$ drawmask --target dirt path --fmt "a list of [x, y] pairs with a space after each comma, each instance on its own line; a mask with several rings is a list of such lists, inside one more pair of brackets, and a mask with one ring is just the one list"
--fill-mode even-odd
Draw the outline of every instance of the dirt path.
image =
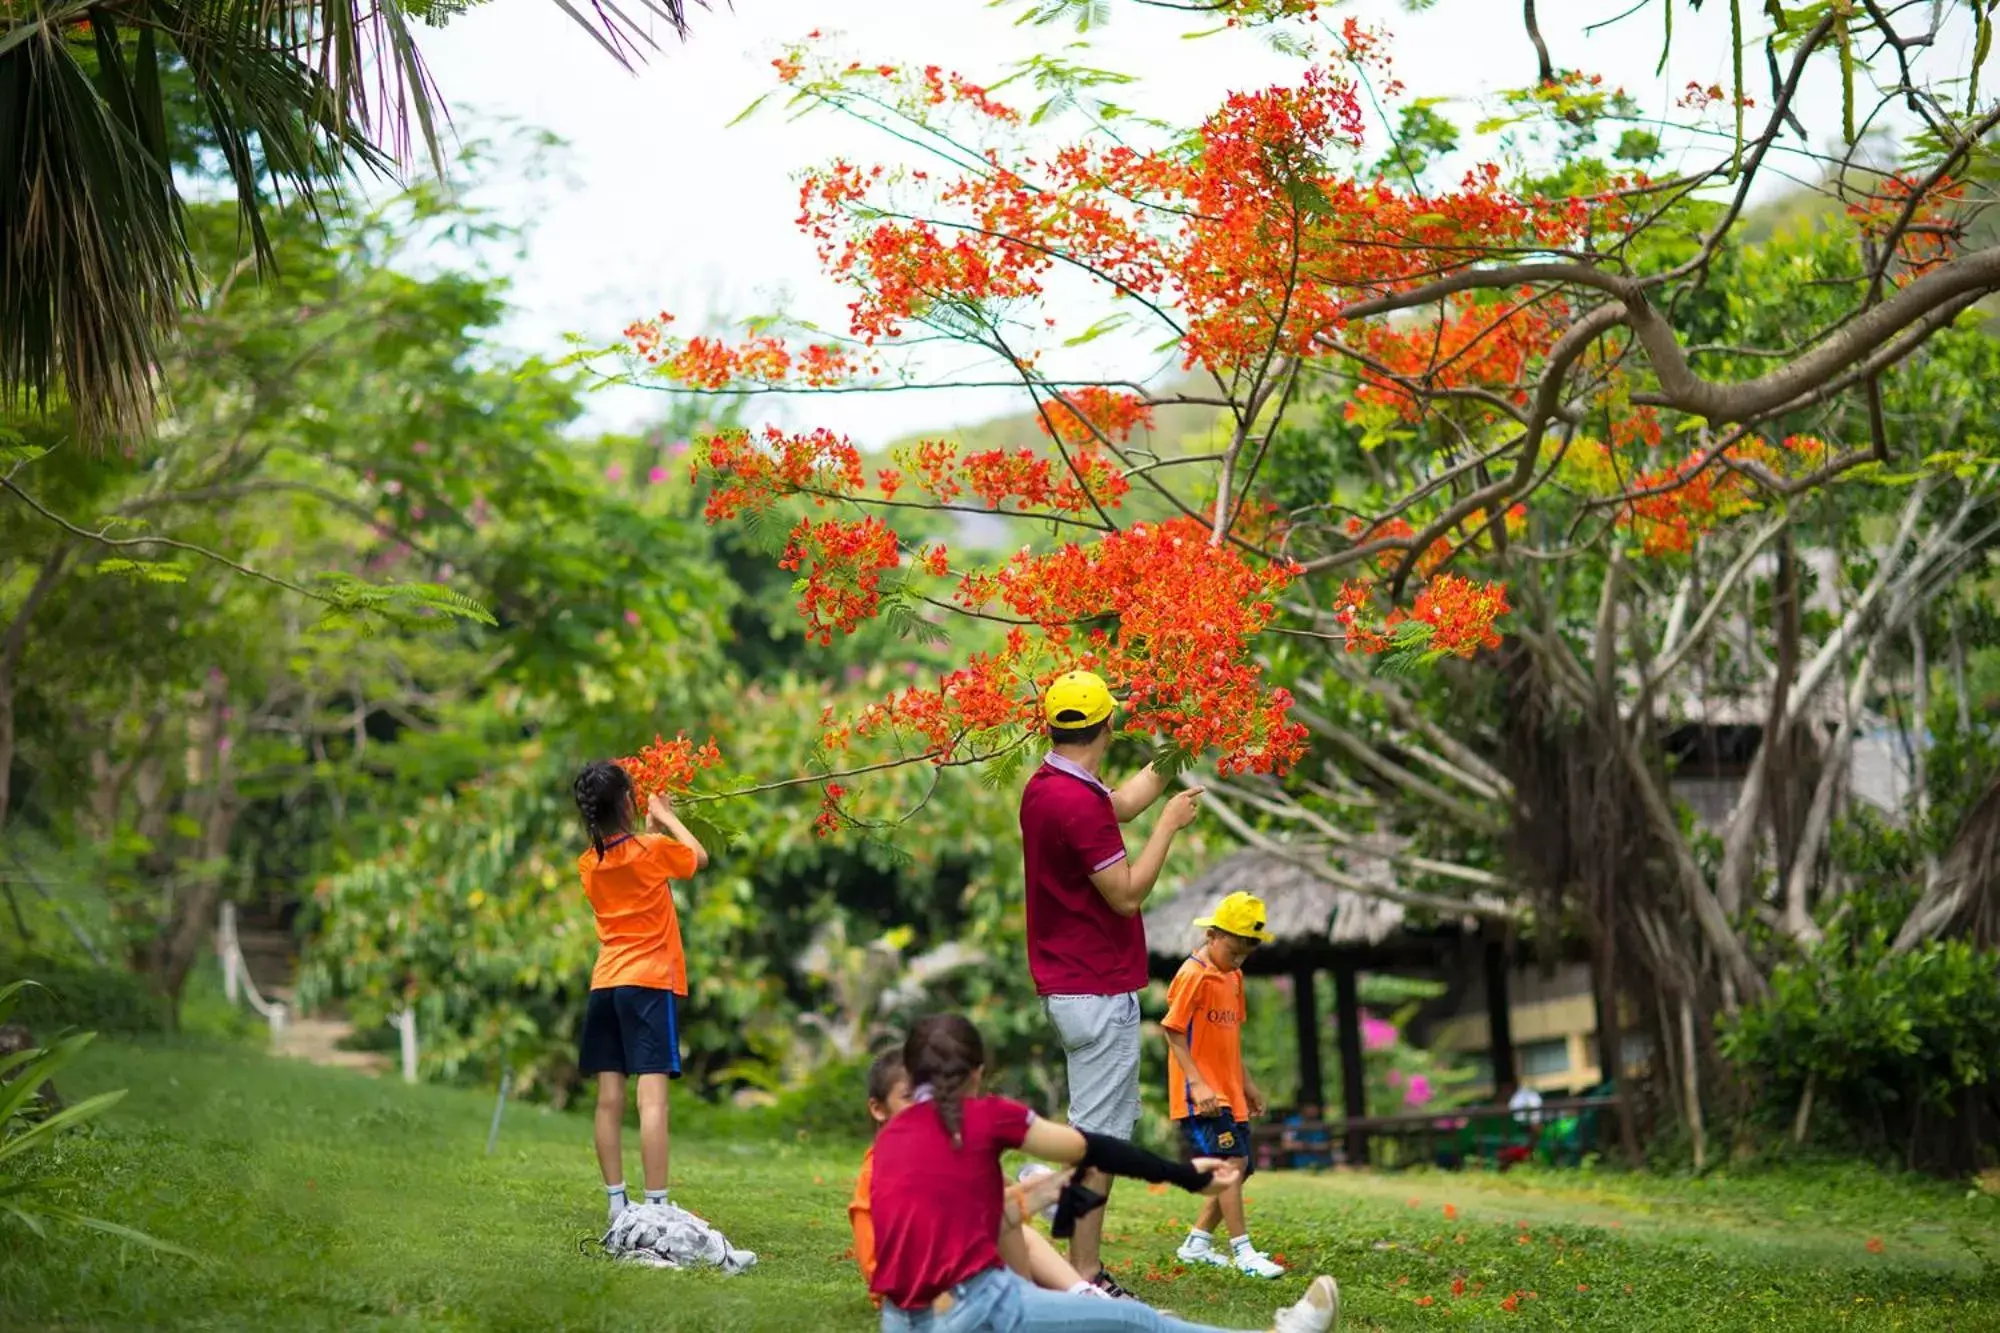
[[353, 1033], [353, 1025], [342, 1017], [293, 1017], [288, 1020], [273, 1049], [275, 1054], [287, 1058], [300, 1059], [322, 1066], [352, 1069], [375, 1075], [385, 1074], [393, 1068], [393, 1061], [384, 1053], [341, 1049], [340, 1043]]

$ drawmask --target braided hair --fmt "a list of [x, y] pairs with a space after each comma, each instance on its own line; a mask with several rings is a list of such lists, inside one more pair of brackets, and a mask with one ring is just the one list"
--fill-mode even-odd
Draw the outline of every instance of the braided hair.
[[976, 1027], [962, 1015], [948, 1014], [923, 1017], [914, 1024], [903, 1049], [903, 1062], [913, 1085], [929, 1088], [939, 1116], [954, 1148], [962, 1147], [963, 1099], [966, 1089], [984, 1067], [985, 1057], [984, 1043]]
[[630, 777], [619, 764], [606, 760], [596, 760], [584, 766], [573, 783], [573, 795], [593, 845], [601, 861], [606, 852], [606, 839], [628, 832], [633, 788]]

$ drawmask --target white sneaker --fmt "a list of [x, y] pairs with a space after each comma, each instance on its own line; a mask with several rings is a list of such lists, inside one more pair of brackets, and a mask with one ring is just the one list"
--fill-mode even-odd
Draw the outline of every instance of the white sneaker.
[[[1052, 1168], [1040, 1163], [1030, 1163], [1023, 1166], [1017, 1174], [1017, 1183], [1024, 1185], [1031, 1181], [1054, 1173]], [[1052, 1225], [1056, 1219], [1057, 1206], [1052, 1204], [1041, 1211], [1041, 1217]]]
[[1300, 1302], [1276, 1311], [1271, 1333], [1329, 1333], [1338, 1328], [1340, 1303], [1337, 1283], [1330, 1276], [1316, 1277]]
[[1253, 1249], [1246, 1249], [1234, 1254], [1233, 1259], [1223, 1262], [1232, 1264], [1240, 1273], [1262, 1279], [1274, 1279], [1285, 1275], [1288, 1270], [1274, 1261], [1267, 1255]]
[[1176, 1259], [1186, 1265], [1204, 1265], [1225, 1268], [1231, 1267], [1232, 1261], [1226, 1252], [1217, 1249], [1211, 1242], [1186, 1239], [1176, 1251]]

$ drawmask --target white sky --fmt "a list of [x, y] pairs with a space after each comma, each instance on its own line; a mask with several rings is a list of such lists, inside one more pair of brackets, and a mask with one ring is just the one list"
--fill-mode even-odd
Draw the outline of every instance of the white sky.
[[[534, 227], [525, 258], [508, 266], [518, 310], [505, 335], [520, 350], [560, 356], [568, 332], [609, 343], [632, 317], [669, 308], [683, 333], [782, 307], [839, 328], [845, 298], [820, 275], [810, 241], [795, 230], [797, 171], [835, 156], [895, 164], [900, 145], [851, 122], [817, 115], [793, 123], [770, 111], [732, 129], [725, 124], [773, 84], [770, 61], [782, 46], [820, 26], [863, 63], [938, 63], [980, 83], [998, 81], [1011, 61], [1075, 36], [1070, 28], [1016, 28], [1017, 7], [994, 10], [982, 0], [874, 0], [837, 6], [793, 0], [717, 0], [719, 13], [693, 9], [694, 37], [684, 46], [671, 40], [637, 74], [626, 73], [549, 1], [482, 5], [421, 41], [463, 139], [500, 136], [510, 121], [554, 132], [571, 143], [556, 175], [535, 182], [496, 170], [477, 183], [475, 197], [507, 219]], [[1197, 121], [1229, 91], [1295, 78], [1299, 65], [1240, 33], [1188, 42], [1180, 17], [1114, 0], [1112, 24], [1094, 35], [1094, 63], [1146, 76], [1141, 86], [1117, 91], [1118, 101], [1180, 125]], [[1661, 38], [1658, 5], [1588, 36], [1583, 28], [1630, 7], [1630, 0], [1557, 0], [1540, 8], [1556, 65], [1598, 72], [1635, 95], [1645, 112], [1666, 115], [1688, 81], [1729, 84], [1726, 4], [1694, 14], [1677, 4], [1674, 56], [1664, 76], [1654, 76]], [[1440, 0], [1427, 14], [1406, 14], [1394, 0], [1356, 0], [1331, 12], [1389, 24], [1398, 74], [1413, 95], [1464, 98], [1532, 82], [1536, 65], [1516, 5], [1495, 0]], [[809, 400], [790, 409], [787, 420], [833, 426], [869, 446], [911, 431], [972, 423], [1019, 407], [997, 392], [951, 391]], [[621, 389], [597, 397], [588, 426], [632, 427], [664, 408], [657, 394]], [[1810, 88], [1806, 122], [1822, 144], [1838, 131], [1837, 88]], [[1747, 52], [1750, 88], [1762, 107], [1770, 98], [1761, 45]], [[1479, 114], [1463, 104], [1446, 112], [1468, 128]], [[1753, 36], [1765, 30], [1745, 6]]]

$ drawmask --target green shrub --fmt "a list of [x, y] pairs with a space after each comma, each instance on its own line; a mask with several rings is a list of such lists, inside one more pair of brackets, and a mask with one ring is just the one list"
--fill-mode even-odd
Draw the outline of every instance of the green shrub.
[[1973, 1166], [1978, 1147], [1963, 1140], [1975, 1118], [1962, 1113], [1977, 1100], [1992, 1097], [1992, 1077], [2000, 1068], [2000, 952], [1976, 948], [1964, 940], [1932, 941], [1901, 953], [1890, 951], [1888, 930], [1869, 921], [1837, 920], [1821, 943], [1797, 961], [1777, 969], [1769, 996], [1744, 1010], [1722, 1033], [1721, 1050], [1757, 1088], [1764, 1117], [1789, 1123], [1810, 1084], [1818, 1115], [1830, 1113], [1860, 1140], [1894, 1150], [1912, 1164]]
[[831, 1061], [817, 1069], [801, 1086], [783, 1092], [769, 1114], [783, 1127], [815, 1137], [858, 1140], [870, 1137], [874, 1128], [867, 1109], [867, 1076], [873, 1057], [865, 1055], [857, 1059]]
[[27, 1026], [39, 1039], [47, 1041], [57, 1033], [74, 1028], [123, 1035], [155, 1033], [166, 1028], [166, 1010], [161, 998], [152, 992], [143, 978], [115, 968], [100, 968], [34, 955], [18, 955], [0, 959], [0, 983], [22, 979], [37, 983], [20, 993], [15, 1020]]

